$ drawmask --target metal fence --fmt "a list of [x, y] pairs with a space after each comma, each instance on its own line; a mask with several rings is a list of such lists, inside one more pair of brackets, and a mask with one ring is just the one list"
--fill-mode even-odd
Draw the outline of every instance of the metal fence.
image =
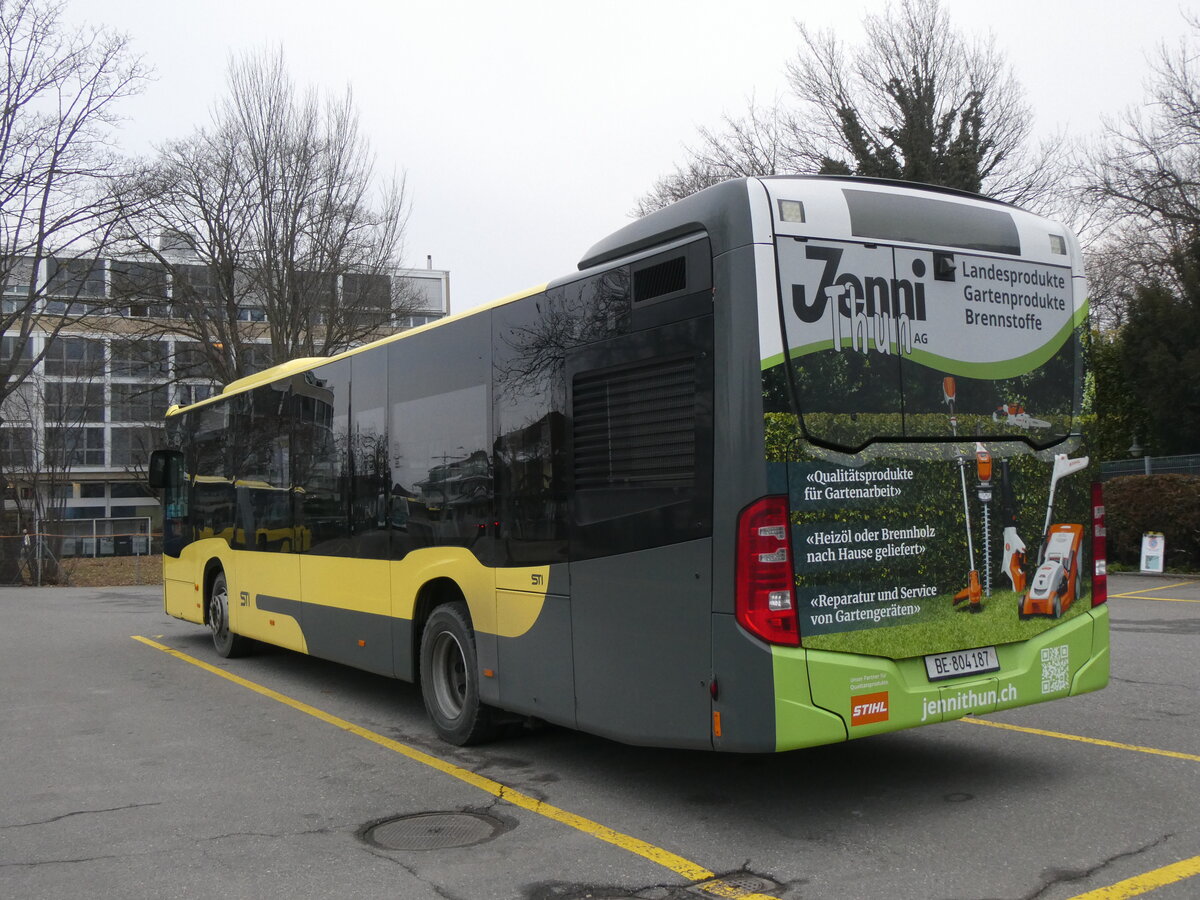
[[62, 539], [61, 557], [134, 556], [148, 555], [152, 550], [151, 517], [132, 517], [126, 518], [82, 519], [64, 521], [58, 529]]
[[1118, 476], [1160, 474], [1179, 474], [1200, 475], [1200, 454], [1153, 457], [1147, 456], [1135, 459], [1107, 461], [1101, 463], [1101, 480], [1105, 481]]

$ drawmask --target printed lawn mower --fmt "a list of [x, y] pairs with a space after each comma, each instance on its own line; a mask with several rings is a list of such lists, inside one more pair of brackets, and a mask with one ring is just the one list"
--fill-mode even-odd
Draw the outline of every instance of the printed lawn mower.
[[1021, 598], [1018, 611], [1020, 619], [1035, 615], [1048, 615], [1059, 619], [1082, 591], [1082, 550], [1084, 526], [1077, 524], [1052, 524], [1055, 492], [1058, 481], [1063, 477], [1085, 468], [1089, 461], [1088, 457], [1069, 459], [1066, 454], [1057, 454], [1054, 461], [1043, 537], [1037, 558], [1037, 567], [1030, 582], [1028, 592]]

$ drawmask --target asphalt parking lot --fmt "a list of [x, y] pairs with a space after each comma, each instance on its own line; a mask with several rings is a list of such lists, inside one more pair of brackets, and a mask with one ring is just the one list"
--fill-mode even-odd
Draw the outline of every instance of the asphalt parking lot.
[[1200, 579], [1111, 576], [1113, 679], [1104, 691], [1067, 700], [790, 754], [739, 756], [630, 747], [551, 727], [475, 749], [450, 748], [433, 737], [414, 687], [270, 648], [238, 661], [216, 658], [204, 629], [163, 616], [157, 588], [0, 588], [0, 897], [205, 897], [520, 898], [530, 900], [719, 897], [830, 898], [1014, 898], [1035, 899], [1200, 898]]

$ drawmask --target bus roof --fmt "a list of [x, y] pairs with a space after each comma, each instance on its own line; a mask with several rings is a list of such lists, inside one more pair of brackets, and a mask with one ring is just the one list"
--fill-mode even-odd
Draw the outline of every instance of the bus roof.
[[[298, 358], [228, 383], [219, 394], [185, 407], [173, 406], [167, 411], [167, 416], [219, 402], [222, 398], [233, 396], [316, 367], [523, 299], [554, 285], [571, 281], [586, 270], [616, 262], [673, 241], [701, 233], [708, 235], [714, 255], [754, 242], [756, 226], [761, 232], [764, 224], [761, 214], [756, 217], [754, 206], [764, 206], [770, 196], [777, 196], [788, 184], [819, 183], [827, 190], [833, 187], [867, 187], [895, 194], [943, 194], [979, 205], [995, 205], [1027, 220], [1049, 221], [1009, 204], [952, 188], [910, 182], [852, 176], [788, 175], [732, 179], [705, 189], [628, 224], [592, 246], [578, 264], [578, 272], [471, 309], [326, 357]], [[1073, 256], [1079, 255], [1076, 241], [1067, 233]], [[761, 200], [752, 199], [755, 185], [762, 191]]]
[[369, 349], [391, 343], [440, 326], [476, 315], [484, 311], [508, 304], [545, 290], [546, 285], [540, 285], [420, 326], [398, 332], [328, 357], [304, 357], [293, 359], [229, 383], [223, 387], [220, 393], [187, 406], [172, 405], [165, 414], [169, 417], [190, 410], [217, 403], [223, 399], [276, 381], [282, 378], [308, 371], [337, 360], [347, 358]]
[[755, 220], [755, 185], [762, 189], [761, 200], [787, 194], [789, 185], [799, 187], [806, 185], [817, 196], [831, 196], [834, 190], [860, 188], [893, 195], [944, 195], [947, 201], [960, 201], [979, 207], [996, 207], [1027, 223], [1032, 220], [1050, 221], [1011, 204], [957, 189], [908, 181], [854, 176], [812, 175], [779, 175], [736, 179], [720, 183], [669, 205], [623, 227], [592, 246], [579, 264], [580, 269], [602, 265], [688, 233], [705, 232], [710, 236], [714, 255], [751, 243], [755, 240], [755, 225], [760, 226], [758, 240], [770, 240], [760, 229], [769, 226], [764, 219]]

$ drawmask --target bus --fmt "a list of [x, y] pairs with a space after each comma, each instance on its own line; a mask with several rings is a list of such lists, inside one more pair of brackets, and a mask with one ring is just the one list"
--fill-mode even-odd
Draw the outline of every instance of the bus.
[[[165, 494], [164, 606], [167, 614], [210, 628], [217, 654], [235, 657], [260, 641], [418, 684], [435, 731], [447, 743], [469, 745], [539, 720], [634, 744], [751, 752], [791, 750], [1031, 704], [1103, 688], [1109, 673], [1103, 502], [1081, 435], [1087, 294], [1078, 242], [1063, 225], [999, 202], [951, 190], [863, 178], [786, 176], [729, 180], [630, 223], [593, 246], [572, 273], [532, 290], [322, 359], [297, 359], [229, 384], [216, 396], [167, 413], [168, 443], [152, 457], [150, 481]], [[221, 502], [198, 503], [211, 484], [231, 485]]]

